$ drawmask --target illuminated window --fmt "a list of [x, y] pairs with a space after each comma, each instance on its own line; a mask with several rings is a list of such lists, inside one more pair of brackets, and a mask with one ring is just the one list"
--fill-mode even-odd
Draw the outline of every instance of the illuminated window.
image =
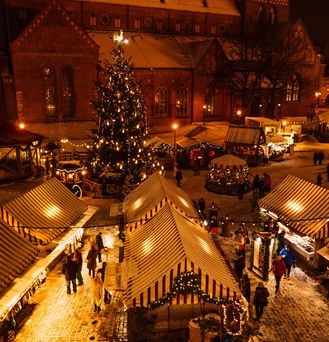
[[300, 101], [300, 83], [299, 78], [295, 75], [294, 74], [291, 81], [287, 83], [286, 92], [286, 101], [289, 102], [296, 102]]
[[179, 21], [176, 21], [175, 26], [175, 30], [176, 32], [180, 32], [181, 28], [181, 25]]
[[155, 100], [154, 117], [162, 118], [166, 118], [169, 117], [169, 113], [168, 98], [168, 89], [165, 87], [160, 87], [157, 92], [155, 96]]
[[194, 28], [195, 33], [200, 33], [200, 24], [196, 24], [195, 23]]
[[121, 28], [121, 21], [119, 17], [116, 17], [114, 23], [115, 28]]
[[186, 87], [182, 86], [181, 86], [177, 88], [176, 97], [176, 117], [188, 117], [188, 91]]
[[48, 117], [52, 117], [56, 116], [57, 111], [56, 94], [55, 72], [53, 68], [51, 67], [45, 67], [43, 70], [43, 80], [44, 94], [44, 98], [46, 109], [46, 113]]
[[141, 25], [140, 19], [138, 18], [136, 18], [134, 22], [134, 25], [135, 29], [140, 29]]
[[96, 26], [97, 22], [96, 17], [94, 14], [92, 14], [89, 19], [90, 23], [89, 22], [90, 26]]
[[63, 112], [64, 116], [68, 116], [70, 117], [74, 116], [74, 87], [73, 70], [71, 66], [70, 66], [63, 68], [62, 77], [62, 100]]
[[217, 93], [216, 88], [212, 85], [207, 88], [205, 97], [206, 111], [205, 115], [208, 117], [210, 116], [214, 116], [216, 112], [216, 103]]
[[162, 21], [160, 20], [158, 20], [156, 24], [156, 29], [159, 31], [163, 30], [162, 29]]
[[275, 24], [277, 23], [277, 11], [276, 7], [272, 7], [270, 11], [270, 24], [274, 25]]
[[212, 25], [211, 28], [211, 34], [216, 34], [217, 29], [216, 31], [216, 25]]

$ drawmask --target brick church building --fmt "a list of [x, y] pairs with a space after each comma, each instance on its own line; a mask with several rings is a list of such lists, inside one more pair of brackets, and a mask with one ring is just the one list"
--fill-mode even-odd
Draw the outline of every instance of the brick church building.
[[[71, 0], [7, 0], [1, 2], [0, 41], [0, 118], [25, 123], [28, 129], [55, 140], [65, 137], [71, 139], [84, 139], [95, 124], [96, 114], [91, 102], [95, 95], [95, 81], [98, 76], [99, 65], [106, 59], [111, 60], [111, 51], [114, 46], [113, 35], [121, 30], [129, 42], [124, 48], [127, 57], [132, 57], [136, 77], [141, 85], [145, 98], [149, 127], [165, 127], [168, 131], [173, 121], [183, 124], [206, 121], [233, 121], [238, 111], [241, 116], [262, 116], [275, 118], [306, 115], [315, 103], [315, 92], [318, 91], [322, 67], [319, 57], [301, 20], [289, 22], [289, 0]], [[259, 43], [260, 39], [254, 32], [271, 32], [265, 47]], [[271, 68], [264, 70], [264, 64], [268, 66], [270, 60]]]

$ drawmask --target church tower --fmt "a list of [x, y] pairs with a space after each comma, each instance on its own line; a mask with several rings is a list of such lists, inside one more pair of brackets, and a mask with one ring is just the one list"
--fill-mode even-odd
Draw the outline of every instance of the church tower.
[[288, 22], [289, 18], [290, 0], [238, 0], [238, 5], [240, 9], [242, 16], [244, 25], [256, 24], [267, 25], [274, 25]]

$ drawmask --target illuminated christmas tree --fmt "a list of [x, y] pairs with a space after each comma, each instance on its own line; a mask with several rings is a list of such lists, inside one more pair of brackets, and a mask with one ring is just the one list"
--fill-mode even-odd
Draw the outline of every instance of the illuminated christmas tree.
[[92, 178], [98, 179], [107, 164], [113, 180], [121, 183], [138, 183], [147, 177], [156, 163], [152, 151], [147, 147], [146, 142], [148, 133], [144, 102], [142, 93], [139, 86], [135, 81], [131, 59], [125, 59], [123, 48], [119, 45], [112, 50], [113, 64], [106, 61], [100, 69], [100, 79], [96, 84], [96, 97], [93, 102], [98, 118], [98, 128], [94, 130], [92, 138], [93, 143], [89, 148], [89, 168]]

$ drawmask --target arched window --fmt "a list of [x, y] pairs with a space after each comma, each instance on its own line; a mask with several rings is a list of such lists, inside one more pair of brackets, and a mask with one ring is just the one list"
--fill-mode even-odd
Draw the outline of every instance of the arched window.
[[215, 26], [214, 23], [211, 27], [211, 34], [216, 34], [217, 30], [216, 24]]
[[194, 29], [195, 33], [200, 33], [200, 24], [196, 23], [194, 26]]
[[275, 25], [277, 22], [277, 9], [276, 7], [272, 7], [270, 10], [270, 15], [269, 20], [271, 25]]
[[177, 20], [175, 24], [175, 30], [176, 32], [180, 32], [181, 28], [181, 25], [179, 20]]
[[116, 17], [114, 23], [115, 28], [121, 28], [121, 21], [119, 17]]
[[162, 21], [160, 20], [158, 20], [156, 24], [156, 28], [158, 31], [162, 31]]
[[140, 29], [141, 25], [141, 22], [139, 18], [135, 18], [134, 24], [135, 28], [136, 29]]
[[165, 87], [160, 87], [157, 92], [155, 96], [155, 100], [154, 117], [161, 118], [165, 118], [169, 117], [169, 112], [168, 107], [169, 109], [168, 100], [168, 89]]
[[66, 117], [70, 117], [74, 116], [74, 87], [73, 70], [71, 66], [68, 66], [63, 68], [62, 75], [62, 99], [63, 115]]
[[89, 19], [90, 23], [89, 22], [90, 26], [96, 26], [97, 22], [96, 16], [93, 14], [92, 14]]
[[300, 81], [298, 76], [294, 74], [291, 81], [287, 83], [286, 92], [286, 101], [289, 102], [296, 102], [300, 101]]
[[263, 6], [259, 6], [257, 16], [257, 23], [260, 24], [264, 24], [265, 20], [265, 7]]
[[210, 117], [215, 115], [216, 111], [216, 88], [212, 85], [207, 88], [205, 98], [206, 109], [206, 113], [204, 113], [206, 117]]
[[183, 86], [179, 86], [177, 89], [176, 94], [176, 117], [181, 117], [179, 118], [187, 117], [189, 116], [188, 111], [188, 92], [187, 88]]
[[44, 98], [46, 109], [46, 113], [47, 117], [55, 117], [57, 114], [56, 92], [56, 87], [55, 70], [51, 67], [45, 67], [43, 70], [43, 80], [44, 94]]

